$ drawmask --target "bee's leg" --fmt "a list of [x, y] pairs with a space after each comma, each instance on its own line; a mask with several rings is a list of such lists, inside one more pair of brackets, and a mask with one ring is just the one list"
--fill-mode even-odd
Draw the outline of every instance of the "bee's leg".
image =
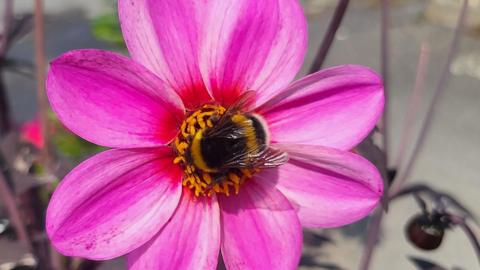
[[218, 122], [219, 118], [220, 120], [221, 115], [218, 113], [213, 114], [210, 118], [210, 120], [214, 123]]
[[211, 189], [216, 185], [221, 183], [222, 181], [226, 179], [226, 174], [224, 173], [211, 173], [210, 175], [212, 180], [210, 184], [208, 184], [207, 188], [210, 189]]
[[211, 175], [212, 177], [212, 185], [218, 184], [222, 182], [227, 178], [227, 174], [224, 172], [220, 172], [216, 173], [212, 173]]

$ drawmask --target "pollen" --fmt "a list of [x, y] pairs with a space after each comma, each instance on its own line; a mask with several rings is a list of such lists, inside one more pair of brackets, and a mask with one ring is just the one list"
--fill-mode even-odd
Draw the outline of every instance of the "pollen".
[[215, 193], [221, 193], [229, 196], [232, 194], [238, 194], [241, 185], [246, 181], [251, 178], [253, 174], [259, 171], [259, 169], [251, 168], [232, 168], [225, 171], [219, 171], [210, 168], [203, 163], [203, 158], [197, 142], [204, 132], [208, 129], [214, 127], [216, 123], [226, 111], [224, 107], [217, 105], [207, 104], [190, 114], [182, 124], [180, 129], [180, 133], [172, 144], [172, 146], [176, 154], [173, 163], [181, 166], [184, 172], [182, 181], [182, 185], [192, 190], [193, 194], [198, 197], [201, 196], [211, 196]]

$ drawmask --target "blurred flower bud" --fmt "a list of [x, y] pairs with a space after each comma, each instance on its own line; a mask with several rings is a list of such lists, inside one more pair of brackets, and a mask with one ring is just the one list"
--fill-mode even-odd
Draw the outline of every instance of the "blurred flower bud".
[[406, 235], [409, 241], [418, 248], [424, 250], [433, 250], [439, 247], [442, 242], [444, 236], [444, 232], [446, 227], [444, 222], [439, 214], [420, 214], [413, 217], [409, 222], [406, 229]]

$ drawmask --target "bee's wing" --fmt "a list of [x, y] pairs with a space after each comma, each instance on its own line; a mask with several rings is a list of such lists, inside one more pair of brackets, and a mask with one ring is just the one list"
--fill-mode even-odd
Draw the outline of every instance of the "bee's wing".
[[279, 166], [287, 162], [288, 160], [288, 154], [277, 149], [276, 149], [269, 147], [264, 151], [263, 151], [259, 157], [255, 158], [255, 160], [252, 165], [256, 168], [270, 168]]
[[262, 150], [255, 149], [248, 152], [244, 152], [234, 156], [229, 160], [226, 161], [222, 167], [226, 169], [227, 168], [271, 168], [276, 167], [285, 163], [288, 161], [288, 154], [272, 147], [262, 146]]
[[239, 111], [248, 111], [249, 106], [250, 106], [254, 103], [256, 94], [255, 91], [250, 90], [242, 94], [234, 103], [229, 106], [224, 114], [219, 118], [214, 127], [209, 130], [209, 136], [217, 136], [222, 133], [222, 129], [227, 127], [226, 122], [228, 122], [231, 116]]
[[227, 108], [227, 112], [231, 111], [232, 112], [240, 111], [241, 110], [245, 111], [249, 111], [249, 107], [254, 103], [256, 95], [256, 92], [252, 90], [251, 90], [244, 92], [236, 101]]

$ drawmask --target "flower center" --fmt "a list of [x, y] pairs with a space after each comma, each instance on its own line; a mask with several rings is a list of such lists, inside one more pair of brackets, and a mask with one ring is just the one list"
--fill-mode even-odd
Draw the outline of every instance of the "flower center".
[[250, 116], [237, 112], [229, 112], [222, 106], [208, 104], [190, 114], [182, 124], [180, 133], [175, 140], [173, 147], [177, 156], [174, 160], [174, 164], [179, 164], [184, 170], [182, 185], [191, 189], [196, 196], [210, 196], [214, 193], [222, 193], [228, 196], [233, 192], [238, 195], [240, 185], [251, 178], [253, 174], [259, 171], [251, 162], [261, 150], [259, 146], [265, 145], [266, 133], [262, 137], [260, 125]]

